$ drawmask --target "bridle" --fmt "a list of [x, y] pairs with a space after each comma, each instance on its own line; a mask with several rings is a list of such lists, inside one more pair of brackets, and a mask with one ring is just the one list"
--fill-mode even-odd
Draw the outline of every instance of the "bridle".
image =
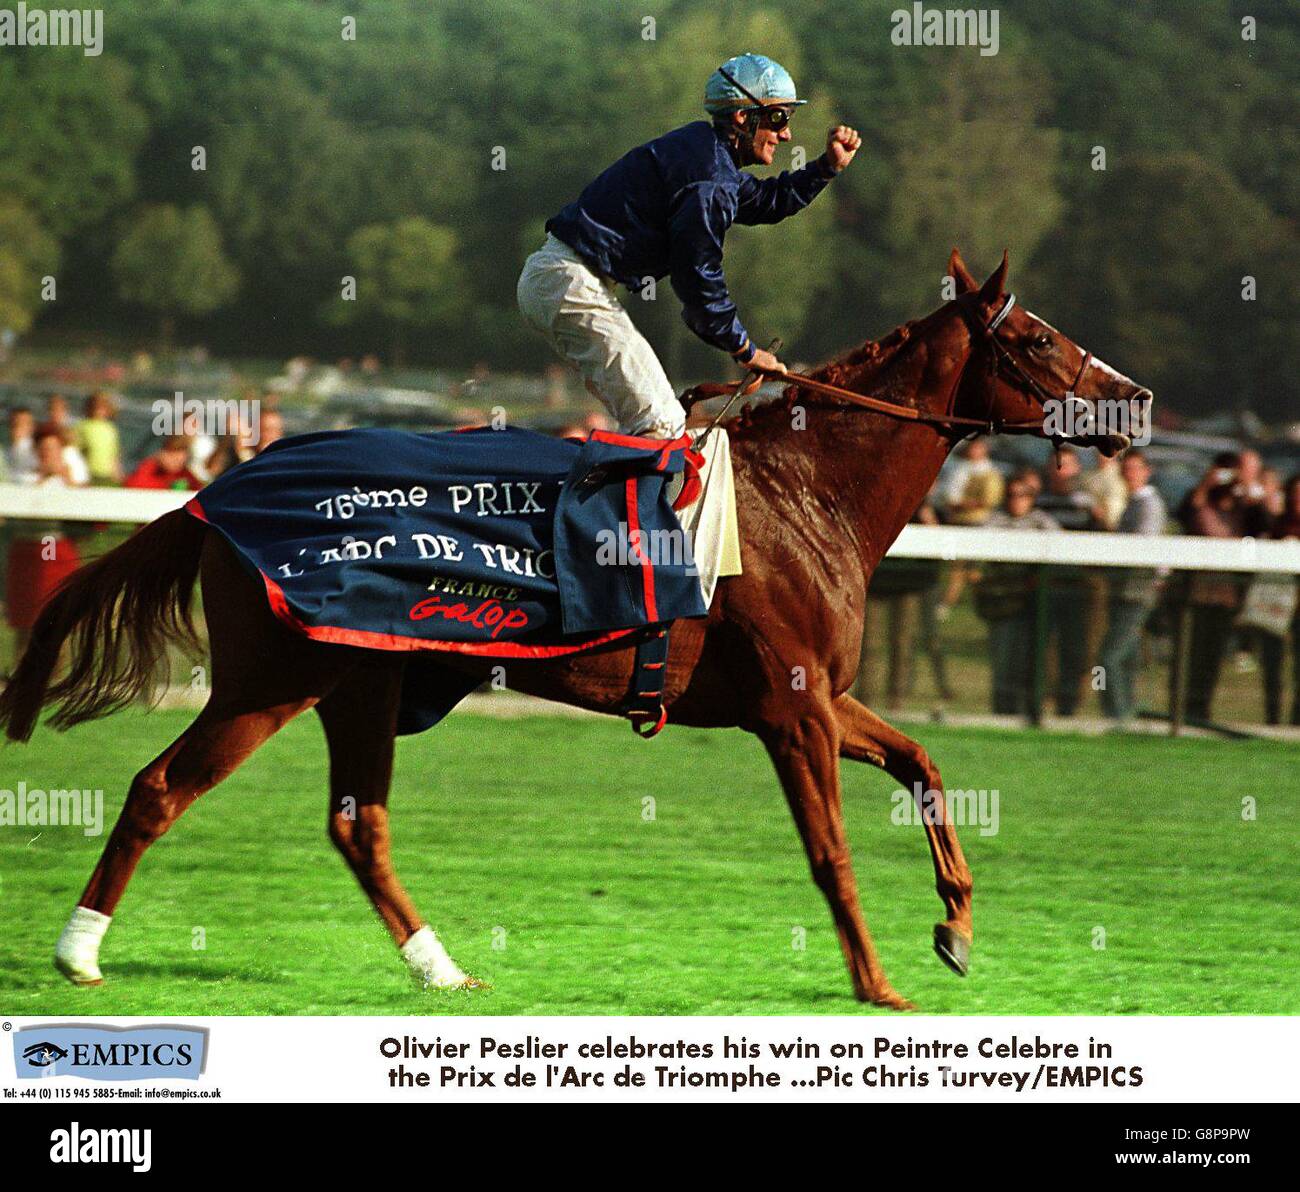
[[[998, 311], [986, 322], [981, 317], [978, 292], [969, 292], [958, 296], [956, 303], [972, 332], [989, 347], [991, 354], [990, 376], [996, 378], [1001, 367], [1011, 375], [1023, 390], [1028, 390], [1044, 408], [1050, 402], [1087, 401], [1076, 396], [1080, 385], [1093, 360], [1091, 351], [1085, 349], [1076, 375], [1062, 396], [1057, 397], [1026, 370], [995, 333], [1016, 305], [1016, 295], [1010, 292]], [[1013, 423], [999, 422], [992, 418], [992, 390], [989, 399], [989, 416], [983, 421], [990, 433], [1039, 433], [1044, 431], [1045, 418]], [[959, 374], [957, 386], [962, 382]]]
[[[1046, 416], [1031, 420], [1011, 421], [994, 418], [992, 410], [993, 393], [990, 389], [988, 414], [981, 419], [952, 413], [933, 414], [865, 395], [800, 374], [763, 369], [750, 369], [753, 379], [744, 378], [738, 383], [732, 401], [756, 388], [758, 376], [782, 381], [792, 386], [820, 393], [897, 419], [946, 428], [966, 428], [959, 437], [963, 438], [975, 433], [1000, 434], [1035, 434], [1060, 442], [1092, 437], [1048, 434], [1045, 428]], [[1092, 353], [1086, 349], [1074, 380], [1062, 396], [1055, 395], [1025, 369], [998, 336], [997, 331], [1015, 306], [1016, 296], [1010, 293], [993, 317], [985, 320], [980, 309], [978, 292], [972, 291], [958, 296], [955, 302], [972, 333], [972, 351], [955, 380], [948, 405], [954, 404], [968, 368], [975, 357], [974, 347], [981, 342], [990, 349], [990, 376], [996, 378], [1003, 369], [1020, 388], [1038, 399], [1041, 405], [1051, 402], [1087, 401], [1074, 395], [1093, 361]]]

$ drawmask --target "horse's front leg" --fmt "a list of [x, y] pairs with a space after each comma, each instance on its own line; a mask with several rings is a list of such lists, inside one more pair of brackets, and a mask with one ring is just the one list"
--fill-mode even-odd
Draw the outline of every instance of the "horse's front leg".
[[[842, 756], [881, 767], [917, 798], [934, 865], [937, 891], [946, 909], [946, 921], [935, 926], [934, 947], [940, 958], [961, 977], [967, 975], [972, 939], [972, 876], [957, 837], [939, 773], [925, 749], [848, 695], [841, 695], [834, 703]], [[922, 802], [927, 791], [935, 793]]]
[[862, 912], [843, 821], [838, 766], [840, 744], [838, 727], [831, 705], [803, 708], [797, 717], [765, 727], [759, 734], [767, 748], [779, 776], [807, 854], [814, 881], [827, 898], [857, 999], [896, 1009], [913, 1008], [891, 986], [882, 969]]

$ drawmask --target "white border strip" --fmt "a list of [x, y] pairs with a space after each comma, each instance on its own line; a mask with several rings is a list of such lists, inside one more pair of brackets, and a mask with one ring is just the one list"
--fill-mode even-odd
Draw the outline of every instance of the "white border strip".
[[[39, 1100], [62, 1100], [146, 1088], [168, 1088], [198, 1104], [216, 1091], [227, 1102], [817, 1102], [828, 1101], [1060, 1103], [1119, 1102], [1137, 1106], [1145, 1102], [1286, 1102], [1294, 1100], [1294, 1071], [1285, 1060], [1300, 1047], [1300, 1017], [1012, 1016], [943, 1017], [862, 1013], [832, 1016], [636, 1017], [442, 1016], [441, 994], [430, 991], [421, 1017], [202, 1017], [167, 1022], [207, 1031], [205, 1066], [199, 1081], [148, 1077], [142, 1081], [102, 1082], [61, 1074], [18, 1081], [12, 1056], [17, 1030], [1, 1036], [0, 1089], [46, 1088]], [[57, 1015], [5, 1019], [13, 1028], [76, 1023], [131, 1027], [142, 1019]], [[777, 1081], [704, 1083], [704, 1074], [751, 1074], [751, 1069]], [[1206, 1122], [1189, 1117], [1186, 1125], [1240, 1125], [1229, 1118]], [[1232, 1150], [1228, 1145], [1197, 1146], [1187, 1150]]]

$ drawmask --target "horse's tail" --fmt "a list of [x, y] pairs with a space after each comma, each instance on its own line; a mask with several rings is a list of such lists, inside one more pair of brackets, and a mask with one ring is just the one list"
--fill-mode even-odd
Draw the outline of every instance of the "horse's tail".
[[[111, 712], [152, 692], [166, 664], [166, 643], [176, 637], [198, 650], [190, 603], [207, 526], [183, 510], [176, 510], [143, 527], [117, 548], [76, 571], [62, 583], [40, 612], [28, 646], [0, 697], [0, 726], [12, 740], [28, 741], [45, 703], [60, 705], [50, 722], [59, 730]], [[66, 675], [50, 686], [64, 642], [71, 638], [71, 653]]]

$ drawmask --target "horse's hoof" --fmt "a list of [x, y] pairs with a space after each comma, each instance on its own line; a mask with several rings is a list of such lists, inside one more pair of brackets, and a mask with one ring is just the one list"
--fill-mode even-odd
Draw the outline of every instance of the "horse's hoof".
[[88, 969], [57, 956], [55, 956], [55, 966], [61, 974], [73, 984], [80, 987], [89, 987], [104, 985], [103, 977], [98, 968]]
[[866, 1003], [885, 1009], [904, 1011], [914, 1011], [916, 1006], [893, 989], [888, 987], [883, 990], [874, 990], [861, 986], [855, 986], [854, 994], [857, 1000]]
[[427, 991], [448, 992], [482, 990], [487, 990], [493, 988], [488, 982], [469, 975], [464, 975], [458, 979], [450, 979], [421, 981], [422, 988]]
[[934, 949], [938, 956], [953, 972], [962, 977], [967, 976], [969, 968], [971, 940], [945, 924], [936, 924], [934, 930]]

